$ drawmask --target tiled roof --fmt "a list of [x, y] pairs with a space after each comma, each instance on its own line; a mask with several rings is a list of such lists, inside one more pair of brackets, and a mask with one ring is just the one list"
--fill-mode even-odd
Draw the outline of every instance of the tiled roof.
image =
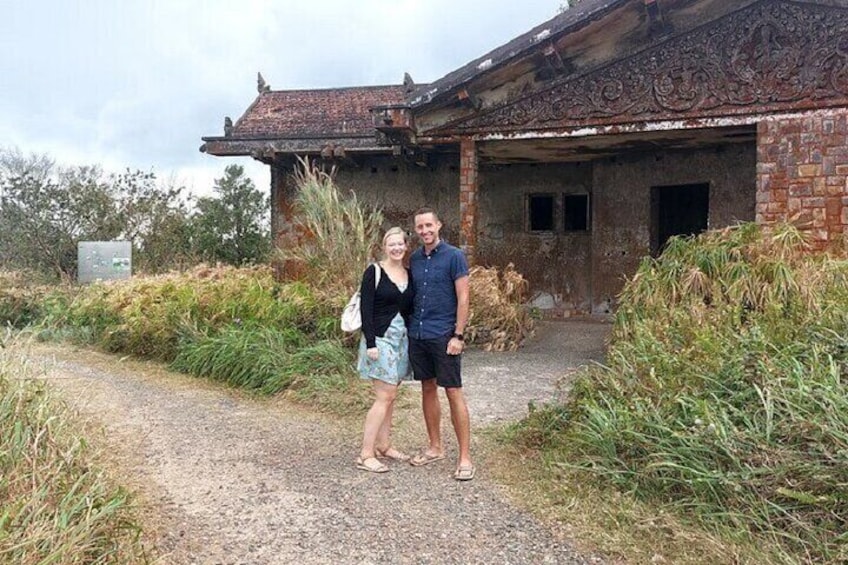
[[374, 129], [369, 107], [404, 103], [405, 87], [400, 85], [304, 90], [269, 91], [261, 94], [234, 125], [232, 138], [312, 138], [355, 137], [359, 135], [374, 136]]

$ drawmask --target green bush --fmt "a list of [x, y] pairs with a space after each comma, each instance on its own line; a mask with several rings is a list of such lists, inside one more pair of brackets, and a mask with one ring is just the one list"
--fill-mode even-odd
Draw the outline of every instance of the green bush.
[[198, 335], [211, 335], [236, 323], [282, 329], [293, 327], [308, 334], [315, 334], [325, 338], [339, 335], [339, 329], [325, 327], [322, 321], [329, 315], [330, 309], [315, 299], [310, 289], [302, 283], [279, 284], [268, 267], [240, 268], [229, 267], [211, 268], [202, 266], [188, 272], [94, 284], [80, 288], [61, 314], [57, 312], [50, 318], [58, 325], [73, 328], [76, 334], [107, 350], [170, 362], [178, 356], [180, 347]]
[[621, 295], [606, 366], [591, 367], [576, 383], [568, 404], [532, 415], [524, 425], [523, 438], [546, 446], [555, 465], [579, 468], [641, 499], [677, 509], [683, 515], [693, 515], [704, 528], [718, 532], [751, 532], [782, 560], [845, 562], [848, 555], [848, 437], [848, 261], [842, 256], [809, 253], [799, 233], [787, 226], [765, 233], [751, 224], [690, 239], [673, 239], [659, 260], [646, 259]]

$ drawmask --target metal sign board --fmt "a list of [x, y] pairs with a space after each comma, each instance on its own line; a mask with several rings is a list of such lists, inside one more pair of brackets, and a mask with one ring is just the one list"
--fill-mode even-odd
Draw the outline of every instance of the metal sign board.
[[92, 241], [78, 243], [78, 280], [81, 284], [101, 280], [109, 280], [130, 279], [132, 272], [132, 252], [131, 241]]

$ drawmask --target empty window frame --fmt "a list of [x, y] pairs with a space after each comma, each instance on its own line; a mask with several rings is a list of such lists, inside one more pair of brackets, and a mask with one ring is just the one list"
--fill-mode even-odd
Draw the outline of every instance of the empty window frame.
[[554, 230], [554, 225], [555, 196], [552, 194], [529, 194], [527, 197], [527, 203], [528, 221], [527, 225], [530, 232], [550, 232]]
[[698, 234], [708, 229], [709, 211], [709, 184], [705, 183], [669, 186], [656, 186], [651, 188], [651, 251], [653, 256], [657, 256], [661, 253], [670, 237], [677, 235], [689, 236]]
[[591, 223], [590, 220], [590, 200], [588, 194], [565, 194], [563, 197], [563, 227], [564, 231], [589, 231]]

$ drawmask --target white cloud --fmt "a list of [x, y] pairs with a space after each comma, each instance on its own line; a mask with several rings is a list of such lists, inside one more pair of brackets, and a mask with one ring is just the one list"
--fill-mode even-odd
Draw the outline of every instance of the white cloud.
[[553, 16], [560, 2], [553, 0], [518, 2], [511, 0], [376, 0], [308, 2], [282, 2], [275, 0], [34, 0], [3, 2], [4, 33], [0, 35], [0, 111], [5, 118], [0, 125], [0, 146], [16, 146], [25, 152], [45, 152], [64, 164], [101, 164], [106, 170], [153, 169], [161, 179], [172, 175], [197, 192], [207, 192], [229, 163], [243, 163], [258, 187], [269, 186], [268, 168], [250, 159], [219, 159], [198, 152], [202, 136], [221, 134], [224, 116], [239, 117], [256, 96], [256, 72], [260, 70], [274, 89], [306, 88], [399, 83], [408, 71], [418, 83], [432, 81]]

